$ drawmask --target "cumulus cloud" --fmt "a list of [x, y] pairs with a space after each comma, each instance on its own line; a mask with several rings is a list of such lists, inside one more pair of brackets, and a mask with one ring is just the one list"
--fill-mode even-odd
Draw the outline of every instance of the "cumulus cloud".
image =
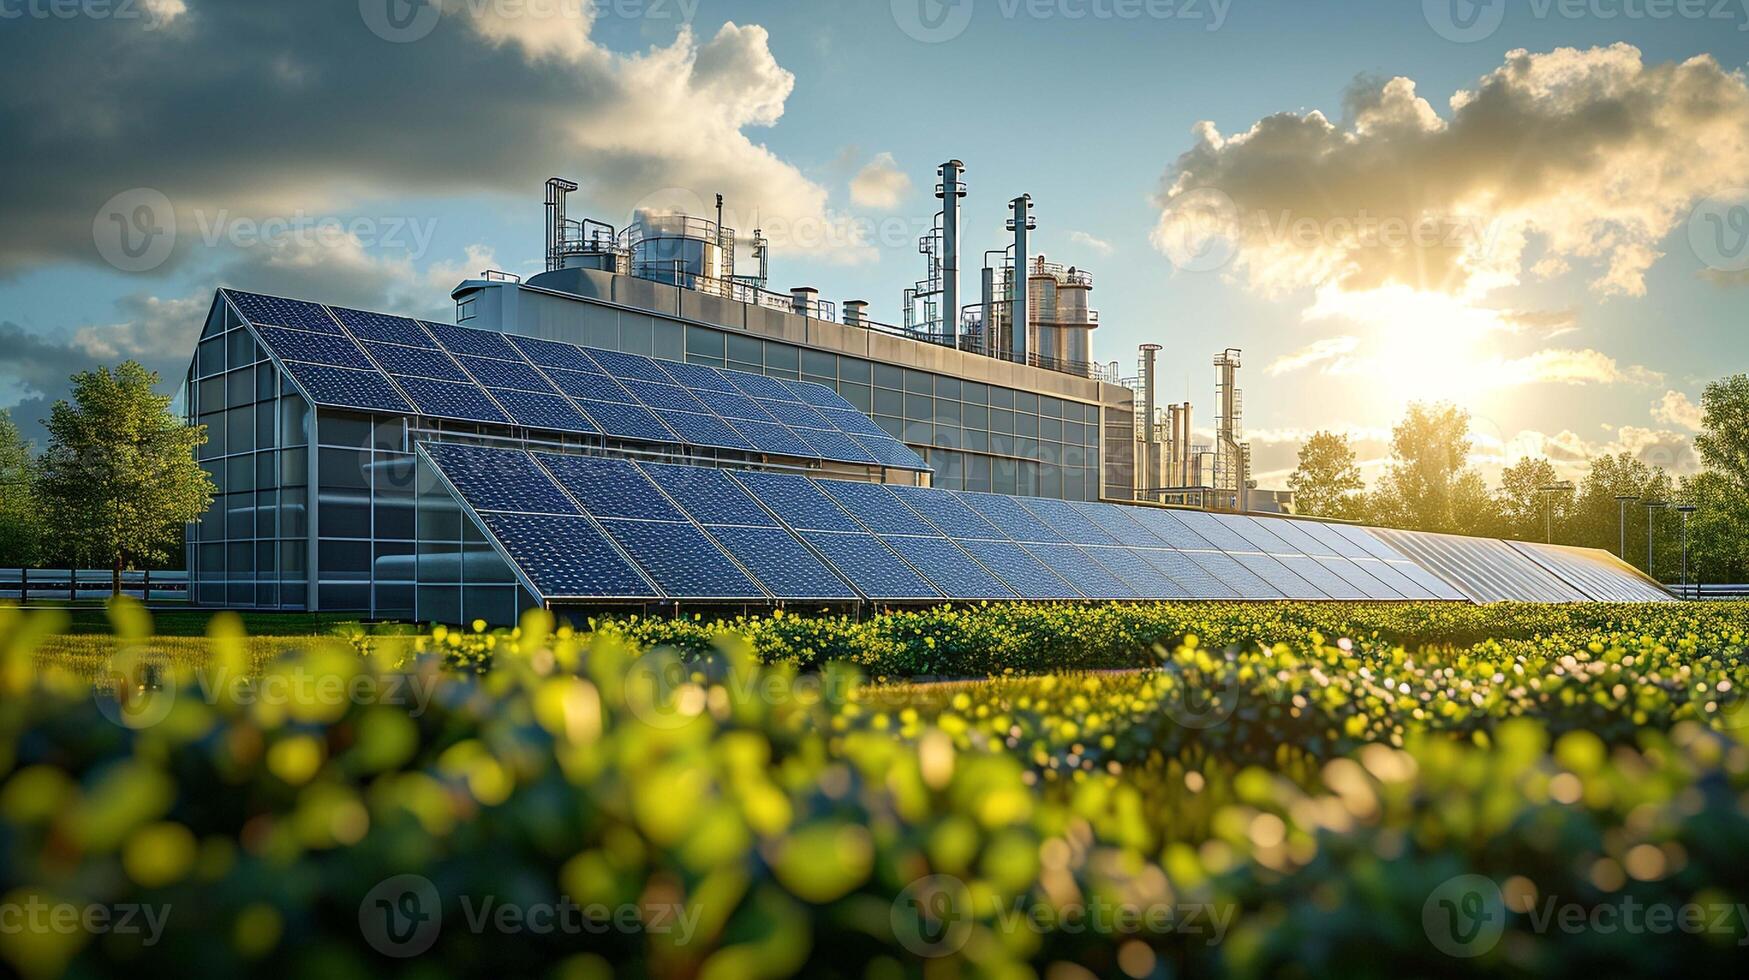
[[1663, 380], [1659, 373], [1637, 365], [1622, 366], [1613, 358], [1592, 349], [1545, 349], [1523, 357], [1499, 359], [1487, 366], [1486, 375], [1494, 385], [1550, 383], [1574, 385], [1592, 383], [1658, 384]]
[[896, 207], [911, 187], [911, 178], [898, 168], [893, 153], [881, 152], [876, 155], [853, 176], [849, 183], [851, 201], [858, 206], [882, 209], [890, 209]]
[[1655, 421], [1667, 424], [1678, 425], [1693, 431], [1701, 431], [1704, 423], [1704, 413], [1701, 407], [1690, 400], [1686, 393], [1671, 390], [1665, 392], [1659, 401], [1652, 403], [1651, 416]]
[[1069, 237], [1070, 242], [1088, 249], [1101, 256], [1110, 256], [1115, 250], [1114, 246], [1109, 242], [1084, 231], [1076, 230], [1070, 232]]
[[1661, 256], [1659, 245], [1702, 197], [1739, 183], [1749, 167], [1749, 88], [1742, 73], [1727, 71], [1709, 56], [1649, 66], [1631, 45], [1586, 50], [1515, 51], [1473, 88], [1450, 95], [1443, 117], [1408, 78], [1361, 79], [1349, 90], [1340, 121], [1318, 112], [1273, 114], [1238, 134], [1223, 135], [1210, 123], [1199, 123], [1196, 143], [1164, 177], [1155, 243], [1170, 254], [1215, 236], [1234, 240], [1229, 271], [1262, 291], [1335, 284], [1352, 293], [1394, 284], [1473, 298], [1522, 280], [1528, 261], [1549, 274], [1578, 263], [1592, 269], [1591, 287], [1601, 295], [1644, 295], [1644, 272]]
[[1682, 475], [1698, 472], [1699, 462], [1688, 435], [1670, 430], [1630, 426], [1609, 429], [1613, 438], [1601, 440], [1588, 439], [1570, 430], [1548, 433], [1532, 429], [1521, 430], [1509, 436], [1482, 431], [1475, 433], [1471, 461], [1491, 480], [1496, 479], [1500, 469], [1526, 457], [1549, 459], [1561, 478], [1580, 480], [1589, 469], [1590, 461], [1601, 456], [1626, 453], [1649, 464]]
[[1326, 373], [1339, 373], [1348, 362], [1346, 356], [1353, 353], [1360, 345], [1359, 339], [1349, 335], [1321, 339], [1295, 352], [1277, 357], [1265, 370], [1269, 375], [1276, 376], [1297, 371], [1317, 365], [1323, 365]]

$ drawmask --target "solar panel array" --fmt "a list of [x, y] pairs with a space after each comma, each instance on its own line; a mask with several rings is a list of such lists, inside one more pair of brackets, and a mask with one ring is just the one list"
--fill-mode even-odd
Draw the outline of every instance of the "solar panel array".
[[[743, 471], [445, 444], [425, 444], [422, 450], [547, 600], [660, 598], [688, 602], [830, 601], [1121, 600], [1224, 599], [1555, 601], [1670, 598], [1630, 568], [1612, 565], [1585, 551], [1303, 521], [830, 480], [787, 473]], [[579, 554], [555, 568], [556, 539]], [[555, 522], [552, 540], [530, 532], [543, 521]]]
[[922, 471], [928, 464], [827, 386], [568, 344], [225, 289], [226, 296], [295, 381], [319, 404], [342, 408], [416, 415], [439, 419]]

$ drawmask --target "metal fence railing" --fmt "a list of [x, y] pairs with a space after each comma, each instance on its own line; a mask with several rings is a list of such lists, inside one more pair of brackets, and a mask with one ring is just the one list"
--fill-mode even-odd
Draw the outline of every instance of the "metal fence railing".
[[[0, 600], [48, 603], [105, 599], [111, 594], [112, 572], [104, 569], [0, 568]], [[147, 601], [188, 601], [188, 572], [184, 570], [146, 570], [123, 572], [123, 593]]]
[[1673, 584], [1665, 587], [1681, 598], [1695, 600], [1749, 600], [1749, 583], [1744, 584], [1711, 584], [1707, 585], [1693, 584], [1685, 586]]

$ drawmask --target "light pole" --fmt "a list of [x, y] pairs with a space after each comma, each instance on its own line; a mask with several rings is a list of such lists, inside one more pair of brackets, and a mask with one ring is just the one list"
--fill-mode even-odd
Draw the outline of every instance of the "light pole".
[[1571, 492], [1575, 489], [1572, 481], [1562, 480], [1539, 486], [1538, 490], [1545, 495], [1546, 513], [1546, 520], [1545, 543], [1552, 543], [1552, 510], [1554, 494], [1561, 492]]
[[1625, 507], [1627, 503], [1640, 500], [1639, 495], [1616, 495], [1615, 499], [1618, 503], [1618, 556], [1627, 561], [1625, 550]]
[[1655, 511], [1668, 508], [1668, 502], [1660, 501], [1645, 501], [1642, 505], [1647, 510], [1647, 575], [1655, 580], [1657, 577], [1654, 570], [1654, 547]]
[[1682, 517], [1681, 541], [1682, 561], [1681, 586], [1685, 598], [1687, 593], [1688, 545], [1688, 528], [1690, 515], [1698, 509], [1693, 505], [1683, 505], [1676, 508]]

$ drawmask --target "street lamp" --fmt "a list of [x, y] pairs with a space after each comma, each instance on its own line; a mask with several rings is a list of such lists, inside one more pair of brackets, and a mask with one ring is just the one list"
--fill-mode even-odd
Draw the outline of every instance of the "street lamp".
[[1575, 488], [1573, 482], [1569, 480], [1561, 480], [1551, 483], [1542, 485], [1538, 487], [1539, 492], [1544, 493], [1546, 505], [1546, 526], [1545, 539], [1546, 543], [1552, 543], [1552, 517], [1553, 495], [1560, 492], [1572, 492]]
[[1618, 556], [1627, 561], [1625, 550], [1625, 507], [1628, 502], [1639, 501], [1639, 495], [1616, 495], [1615, 499], [1618, 503]]
[[1681, 578], [1682, 592], [1686, 597], [1687, 589], [1688, 549], [1688, 528], [1690, 515], [1698, 509], [1693, 505], [1683, 505], [1676, 508], [1682, 516], [1681, 544], [1682, 554], [1682, 569]]
[[1646, 501], [1641, 504], [1647, 510], [1647, 575], [1656, 580], [1654, 568], [1654, 547], [1655, 511], [1669, 508], [1669, 503], [1664, 501]]

